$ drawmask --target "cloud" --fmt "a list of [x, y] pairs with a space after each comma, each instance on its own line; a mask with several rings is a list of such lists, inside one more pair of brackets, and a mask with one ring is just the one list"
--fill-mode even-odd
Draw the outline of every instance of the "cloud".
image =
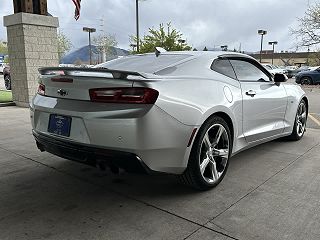
[[[149, 27], [158, 27], [160, 23], [165, 23], [169, 22], [183, 33], [189, 44], [195, 47], [228, 45], [230, 49], [237, 48], [241, 42], [242, 50], [253, 51], [258, 51], [260, 47], [260, 40], [257, 33], [257, 29], [264, 29], [269, 32], [265, 37], [265, 49], [269, 48], [267, 41], [279, 41], [278, 50], [290, 50], [294, 45], [294, 40], [289, 34], [289, 27], [296, 24], [296, 19], [304, 14], [307, 4], [305, 0], [284, 0], [280, 1], [274, 0], [196, 0], [148, 0], [139, 2], [140, 10], [140, 29], [141, 35], [146, 34]], [[75, 49], [88, 44], [88, 35], [81, 30], [84, 26], [97, 28], [97, 34], [104, 32], [116, 35], [120, 47], [129, 49], [129, 35], [135, 34], [135, 0], [82, 0], [81, 18], [77, 23], [73, 18], [74, 6], [71, 0], [48, 1], [48, 9], [51, 14], [59, 17], [60, 28], [72, 41]], [[13, 13], [12, 1], [3, 1], [0, 11], [1, 16]], [[0, 39], [6, 39], [5, 28], [0, 26]], [[3, 25], [1, 18], [0, 24]]]

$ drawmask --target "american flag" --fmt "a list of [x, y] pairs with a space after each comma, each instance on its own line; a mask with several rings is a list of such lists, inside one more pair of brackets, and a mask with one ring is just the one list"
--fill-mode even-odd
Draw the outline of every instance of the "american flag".
[[77, 21], [80, 17], [80, 10], [81, 6], [80, 3], [81, 5], [81, 0], [72, 0], [76, 8], [75, 9], [75, 15], [74, 17]]

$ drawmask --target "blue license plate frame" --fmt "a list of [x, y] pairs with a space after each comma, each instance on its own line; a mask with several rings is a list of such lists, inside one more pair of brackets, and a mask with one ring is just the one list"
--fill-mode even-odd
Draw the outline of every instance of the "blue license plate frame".
[[62, 136], [69, 137], [70, 137], [71, 126], [72, 118], [68, 116], [59, 115], [55, 114], [50, 114], [48, 128], [48, 132], [51, 133]]

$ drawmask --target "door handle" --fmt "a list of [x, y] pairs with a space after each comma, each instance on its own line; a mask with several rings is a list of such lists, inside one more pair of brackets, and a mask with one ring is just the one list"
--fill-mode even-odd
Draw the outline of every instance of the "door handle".
[[253, 97], [257, 94], [256, 93], [254, 90], [250, 90], [246, 92], [246, 95]]

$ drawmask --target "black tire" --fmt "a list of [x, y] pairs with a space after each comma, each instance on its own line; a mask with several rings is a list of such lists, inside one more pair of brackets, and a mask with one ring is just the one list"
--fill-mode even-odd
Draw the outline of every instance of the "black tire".
[[4, 79], [5, 83], [5, 86], [7, 90], [11, 90], [11, 80], [9, 75], [5, 75]]
[[[216, 186], [221, 182], [225, 175], [227, 170], [232, 149], [232, 139], [229, 127], [225, 120], [222, 118], [217, 116], [213, 116], [205, 122], [198, 132], [193, 144], [189, 159], [187, 168], [183, 174], [179, 176], [182, 183], [198, 190], [208, 190]], [[209, 144], [211, 150], [207, 149]], [[210, 171], [212, 176], [210, 180]], [[201, 165], [203, 170], [201, 172]]]
[[312, 85], [313, 83], [311, 78], [309, 77], [303, 77], [301, 80], [301, 85]]
[[[299, 104], [296, 115], [292, 133], [291, 134], [288, 138], [290, 140], [296, 141], [300, 140], [303, 136], [305, 132], [306, 128], [307, 117], [308, 111], [307, 106], [305, 100], [301, 100], [301, 101]], [[305, 117], [302, 115], [305, 114]]]

